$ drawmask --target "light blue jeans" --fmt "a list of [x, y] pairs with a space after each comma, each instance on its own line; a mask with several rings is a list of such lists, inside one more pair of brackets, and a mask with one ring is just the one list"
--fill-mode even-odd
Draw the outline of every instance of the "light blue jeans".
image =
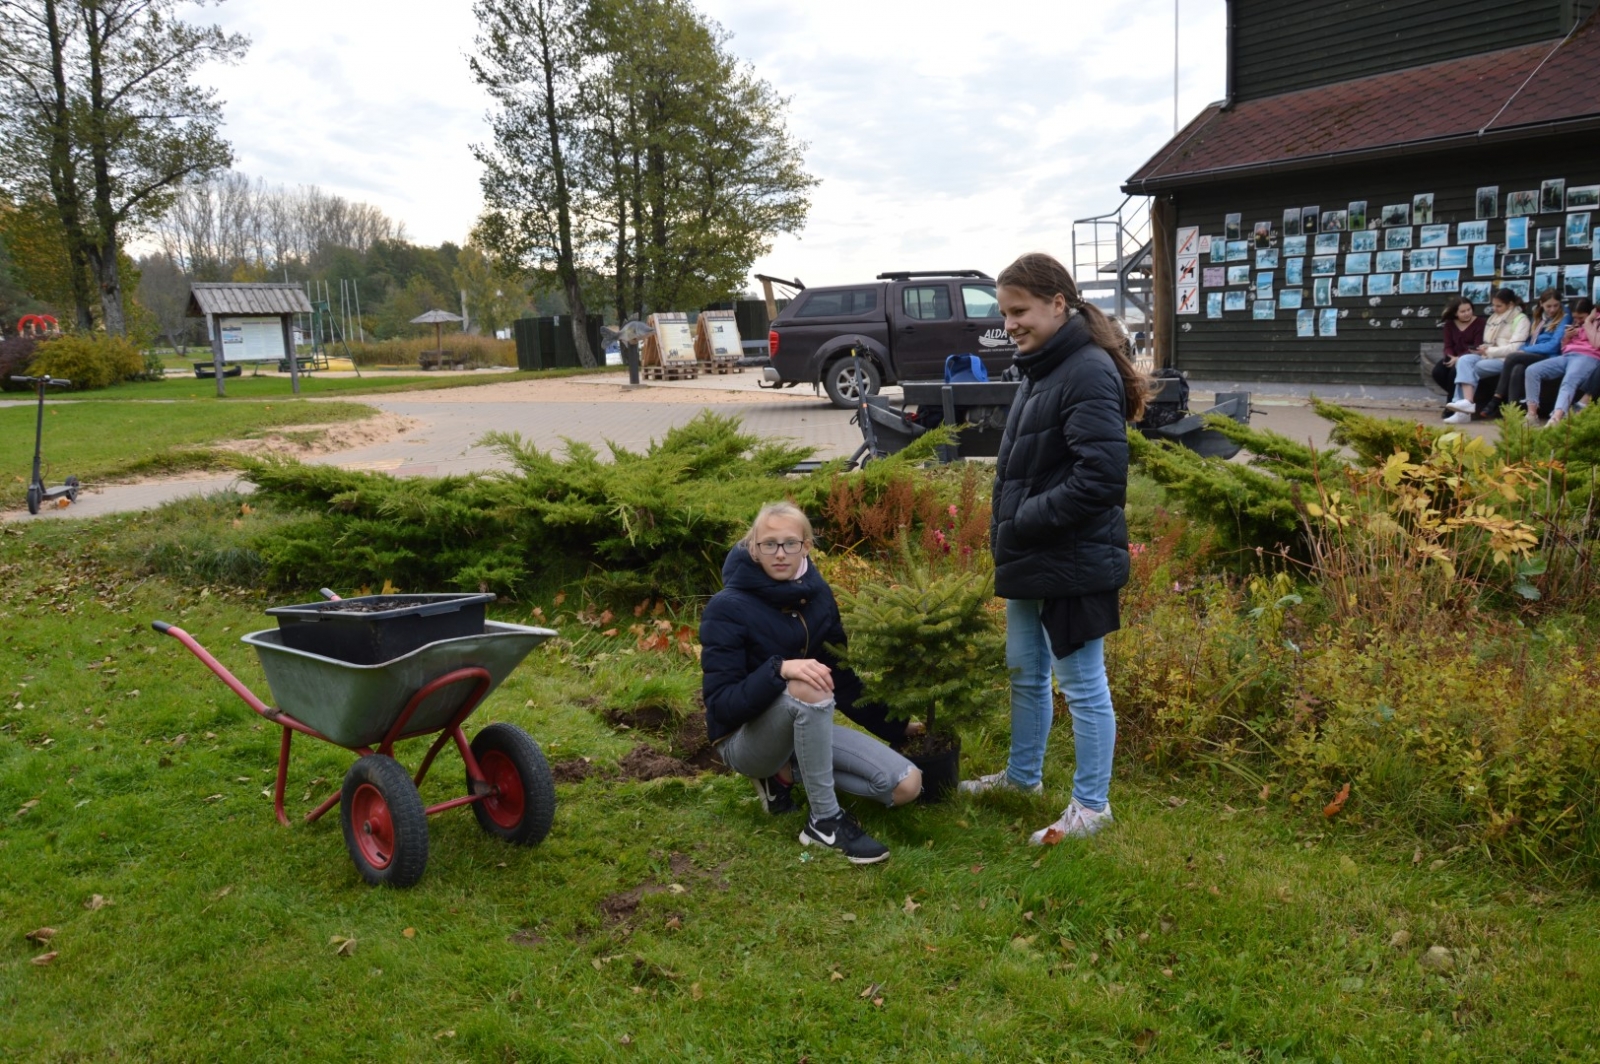
[[1051, 675], [1053, 671], [1071, 711], [1076, 762], [1072, 796], [1079, 804], [1099, 812], [1107, 806], [1116, 735], [1116, 722], [1105, 669], [1103, 638], [1090, 641], [1063, 659], [1054, 657], [1041, 618], [1043, 600], [1010, 599], [1007, 603], [1007, 664], [1011, 672], [1012, 738], [1006, 774], [1019, 787], [1031, 787], [1041, 782], [1047, 742], [1053, 718]]
[[1462, 395], [1460, 386], [1464, 384], [1476, 385], [1481, 377], [1500, 373], [1504, 365], [1504, 360], [1499, 358], [1490, 358], [1475, 353], [1464, 355], [1458, 359], [1455, 365], [1456, 373], [1455, 381], [1457, 385], [1453, 399], [1460, 399]]
[[1570, 354], [1551, 357], [1529, 367], [1525, 373], [1526, 391], [1530, 404], [1536, 404], [1545, 380], [1559, 378], [1561, 382], [1554, 410], [1565, 413], [1571, 406], [1579, 387], [1585, 383], [1590, 375], [1600, 364], [1600, 360], [1584, 354]]

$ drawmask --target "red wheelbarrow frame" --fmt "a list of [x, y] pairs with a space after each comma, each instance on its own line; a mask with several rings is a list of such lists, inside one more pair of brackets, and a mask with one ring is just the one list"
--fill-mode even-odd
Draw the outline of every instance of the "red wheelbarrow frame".
[[[456, 714], [443, 728], [423, 759], [412, 781], [419, 789], [434, 760], [447, 741], [453, 739], [463, 759], [473, 793], [424, 808], [425, 815], [432, 815], [501, 795], [498, 787], [487, 779], [461, 727], [492, 687], [491, 673], [480, 667], [463, 667], [444, 674], [426, 684], [413, 695], [376, 750], [363, 746], [343, 746], [281, 710], [264, 703], [189, 634], [180, 628], [158, 620], [151, 625], [156, 631], [176, 638], [258, 714], [283, 728], [274, 791], [274, 810], [279, 823], [290, 826], [283, 806], [293, 733], [298, 732], [368, 757], [375, 753], [392, 758], [394, 742], [430, 732], [405, 733], [405, 727], [416, 710], [435, 692], [455, 684], [471, 682], [477, 684]], [[304, 817], [305, 824], [318, 820], [341, 800], [342, 787]]]

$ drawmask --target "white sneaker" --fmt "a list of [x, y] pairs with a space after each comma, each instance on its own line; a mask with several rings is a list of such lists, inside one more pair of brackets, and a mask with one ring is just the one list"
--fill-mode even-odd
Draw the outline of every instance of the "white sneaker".
[[1453, 425], [1468, 424], [1472, 422], [1473, 418], [1471, 413], [1463, 412], [1458, 411], [1445, 418], [1444, 423]]
[[1462, 399], [1452, 401], [1446, 404], [1447, 409], [1471, 415], [1476, 409], [1475, 402], [1468, 400]]
[[1058, 820], [1031, 835], [1029, 841], [1031, 845], [1052, 845], [1068, 837], [1089, 837], [1114, 821], [1110, 805], [1098, 812], [1081, 805], [1074, 798]]
[[1006, 772], [1002, 771], [959, 782], [958, 789], [961, 793], [978, 794], [996, 790], [1007, 790], [1034, 795], [1043, 794], [1042, 783], [1027, 787], [1022, 787], [1010, 779]]

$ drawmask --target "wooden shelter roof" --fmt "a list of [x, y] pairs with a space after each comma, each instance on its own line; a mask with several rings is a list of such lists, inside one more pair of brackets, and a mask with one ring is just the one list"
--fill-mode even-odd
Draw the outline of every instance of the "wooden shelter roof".
[[267, 283], [197, 282], [192, 285], [187, 314], [192, 317], [203, 317], [215, 315], [242, 316], [261, 316], [311, 313], [313, 309], [302, 287], [292, 283]]

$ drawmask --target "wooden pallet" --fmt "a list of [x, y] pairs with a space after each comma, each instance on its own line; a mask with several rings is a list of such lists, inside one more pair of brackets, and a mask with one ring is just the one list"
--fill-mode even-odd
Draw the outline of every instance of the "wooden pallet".
[[676, 362], [663, 365], [647, 365], [641, 367], [641, 375], [643, 380], [685, 380], [696, 379], [700, 373], [699, 364], [695, 362]]
[[714, 374], [724, 375], [734, 373], [743, 373], [745, 368], [739, 364], [739, 357], [718, 356], [711, 361], [699, 363], [701, 370], [709, 375]]

